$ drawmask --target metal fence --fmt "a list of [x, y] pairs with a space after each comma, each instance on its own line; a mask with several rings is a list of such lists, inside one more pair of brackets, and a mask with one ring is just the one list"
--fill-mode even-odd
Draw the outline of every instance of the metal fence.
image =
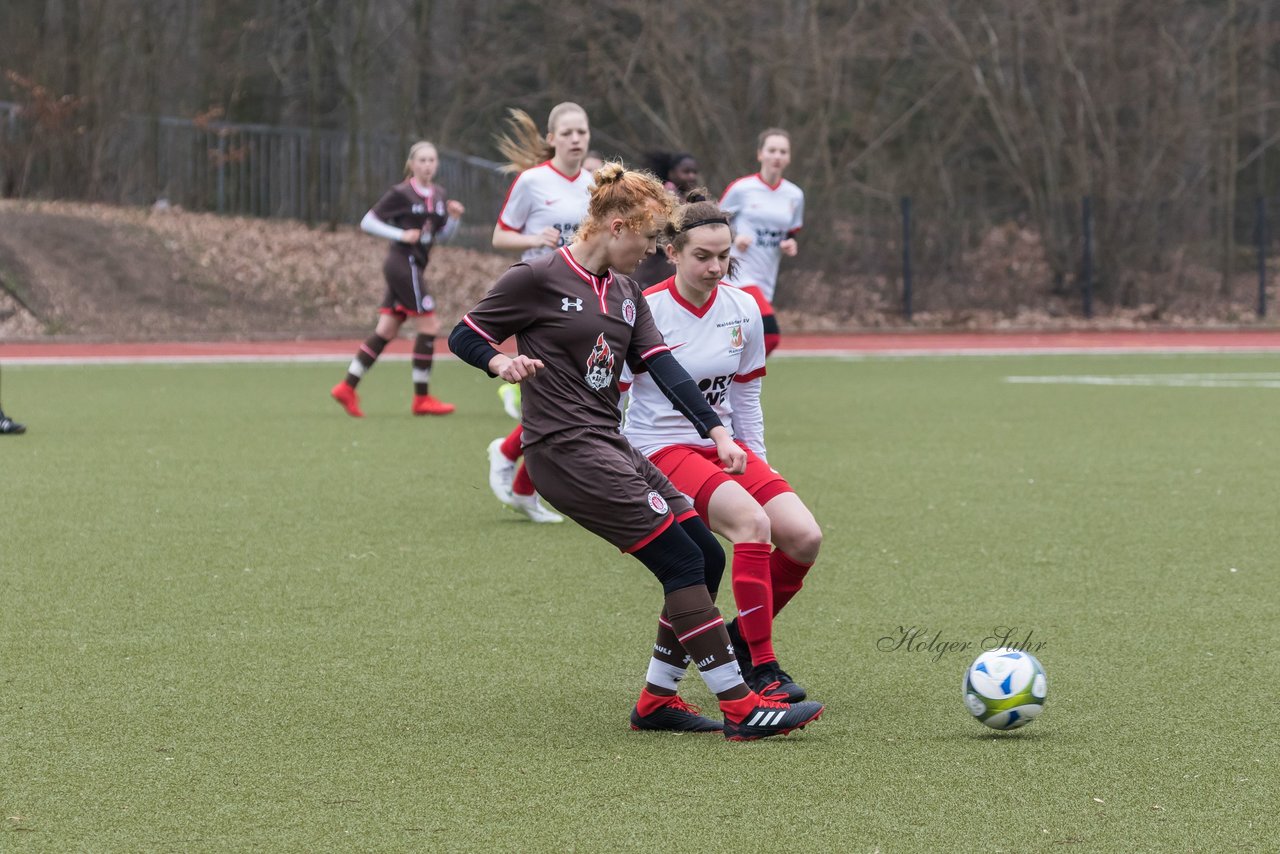
[[[72, 150], [31, 157], [25, 153], [41, 144], [15, 104], [0, 101], [0, 156], [10, 181], [21, 194], [78, 195], [112, 203], [142, 205], [162, 201], [191, 210], [263, 217], [294, 218], [309, 222], [356, 223], [388, 186], [404, 174], [403, 163], [413, 139], [387, 134], [356, 135], [342, 131], [190, 120], [172, 117], [125, 116], [91, 148], [72, 143]], [[465, 244], [486, 246], [510, 180], [493, 161], [442, 149], [436, 181], [469, 208], [458, 240]], [[59, 154], [88, 168], [89, 180], [72, 189], [58, 186]]]
[[[942, 200], [838, 195], [814, 186], [801, 256], [784, 264], [778, 306], [870, 323], [929, 313], [961, 318], [969, 311], [1009, 316], [1034, 311], [1085, 317], [1117, 307], [1144, 309], [1150, 316], [1266, 316], [1277, 298], [1274, 262], [1280, 254], [1280, 198], [1242, 198], [1229, 224], [1210, 201], [1093, 198], [1061, 200], [1037, 215], [1020, 203], [990, 199]], [[163, 199], [191, 210], [264, 217], [288, 217], [314, 223], [355, 223], [399, 175], [412, 139], [391, 135], [127, 115], [92, 134], [46, 134], [26, 123], [15, 104], [0, 102], [0, 194], [83, 199], [144, 206]], [[469, 209], [458, 242], [485, 249], [511, 179], [491, 161], [442, 149], [437, 180]]]

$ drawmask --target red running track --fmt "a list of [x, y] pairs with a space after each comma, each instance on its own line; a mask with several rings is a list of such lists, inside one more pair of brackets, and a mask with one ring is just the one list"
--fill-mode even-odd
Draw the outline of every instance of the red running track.
[[[784, 335], [777, 356], [968, 355], [1007, 355], [1041, 353], [1212, 352], [1280, 352], [1280, 328], [1243, 330], [1010, 332], [873, 332], [838, 335]], [[37, 342], [0, 342], [0, 364], [91, 364], [149, 362], [299, 361], [349, 360], [360, 343], [357, 339], [330, 340], [101, 343]], [[393, 342], [386, 352], [393, 358], [408, 359], [410, 343], [403, 339]], [[437, 354], [448, 355], [443, 335], [438, 341]]]

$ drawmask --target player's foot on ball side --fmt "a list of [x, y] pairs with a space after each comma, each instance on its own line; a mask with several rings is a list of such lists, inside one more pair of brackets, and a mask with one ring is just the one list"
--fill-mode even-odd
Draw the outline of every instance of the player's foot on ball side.
[[738, 620], [736, 617], [725, 625], [741, 671], [745, 676], [752, 668], [753, 664], [749, 647], [740, 634], [738, 627]]
[[518, 421], [521, 419], [521, 387], [517, 384], [505, 383], [499, 386], [497, 393], [501, 400], [505, 412], [512, 418]]
[[564, 517], [542, 504], [538, 495], [535, 493], [531, 495], [524, 495], [512, 494], [511, 506], [523, 513], [536, 523], [560, 523], [564, 521]]
[[504, 504], [512, 506], [513, 502], [512, 486], [516, 469], [516, 463], [505, 456], [502, 452], [503, 438], [497, 438], [490, 443], [487, 449], [489, 464], [489, 484], [496, 497]]
[[446, 415], [455, 411], [455, 405], [441, 401], [431, 395], [414, 395], [411, 413], [418, 416], [425, 415]]
[[699, 732], [718, 732], [724, 729], [723, 724], [715, 720], [703, 716], [699, 707], [687, 703], [678, 696], [671, 696], [665, 704], [645, 715], [641, 715], [638, 706], [632, 709], [630, 720], [631, 730], [644, 731]]
[[725, 712], [724, 733], [726, 740], [746, 741], [786, 734], [803, 727], [819, 718], [824, 710], [823, 704], [813, 701], [790, 704], [770, 700], [753, 693], [748, 697], [755, 702], [743, 705], [747, 706], [740, 716], [724, 706], [733, 704], [720, 703]]
[[331, 395], [345, 410], [351, 417], [365, 417], [359, 406], [358, 395], [353, 387], [344, 382], [340, 382], [331, 389]]
[[784, 671], [783, 671], [776, 660], [751, 667], [744, 675], [744, 680], [749, 687], [758, 693], [771, 699], [793, 704], [806, 700], [807, 692], [799, 685]]

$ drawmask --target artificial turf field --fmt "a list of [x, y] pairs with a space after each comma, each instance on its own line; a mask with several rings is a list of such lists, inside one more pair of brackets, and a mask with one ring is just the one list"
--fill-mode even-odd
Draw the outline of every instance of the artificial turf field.
[[[326, 395], [344, 365], [5, 367], [5, 401], [31, 432], [0, 443], [0, 851], [697, 851], [1267, 851], [1280, 847], [1280, 751], [1277, 487], [1280, 387], [1274, 355], [773, 360], [764, 392], [771, 462], [788, 476], [825, 528], [824, 555], [775, 627], [781, 662], [828, 712], [802, 733], [743, 745], [708, 736], [632, 733], [626, 722], [644, 673], [660, 591], [643, 567], [574, 525], [536, 526], [499, 506], [486, 487], [485, 443], [511, 428], [487, 379], [455, 362], [438, 365], [434, 391], [460, 407], [450, 418], [411, 418], [407, 364], [380, 364], [361, 387], [367, 419], [348, 419]], [[964, 667], [1001, 626], [1030, 639], [1050, 678], [1047, 711], [1026, 730], [996, 735], [969, 718], [958, 696]], [[1006, 376], [1152, 375], [1174, 386], [1008, 383]], [[686, 695], [713, 710], [707, 690], [691, 677]], [[915, 627], [915, 650], [895, 643]]]

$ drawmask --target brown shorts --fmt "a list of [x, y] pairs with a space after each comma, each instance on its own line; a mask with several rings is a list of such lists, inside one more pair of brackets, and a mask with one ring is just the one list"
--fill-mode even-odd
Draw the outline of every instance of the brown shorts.
[[426, 290], [422, 264], [412, 255], [394, 251], [388, 253], [382, 269], [388, 287], [380, 308], [380, 314], [395, 314], [405, 317], [413, 317], [434, 314], [434, 299]]
[[555, 508], [624, 552], [632, 552], [646, 545], [675, 521], [682, 521], [696, 514], [689, 502], [646, 457], [627, 442], [619, 433], [588, 427], [560, 431], [523, 448], [529, 473], [540, 495]]

